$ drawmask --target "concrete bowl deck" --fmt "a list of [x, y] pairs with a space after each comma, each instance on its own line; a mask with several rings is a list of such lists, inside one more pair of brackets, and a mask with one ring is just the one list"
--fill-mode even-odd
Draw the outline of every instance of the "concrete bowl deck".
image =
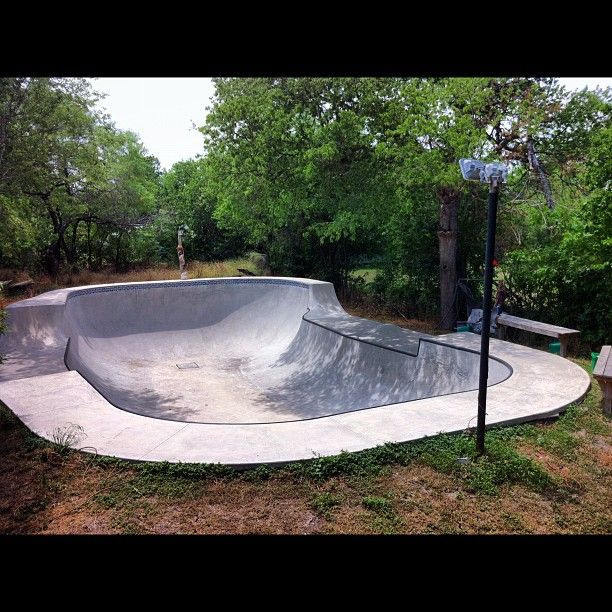
[[[74, 444], [89, 451], [128, 459], [180, 462], [218, 462], [237, 467], [284, 463], [460, 430], [474, 425], [477, 408], [479, 336], [467, 333], [432, 336], [348, 315], [338, 302], [332, 284], [307, 279], [260, 277], [129, 283], [82, 287], [53, 291], [8, 307], [9, 332], [0, 339], [0, 352], [7, 358], [0, 366], [0, 397], [31, 430], [48, 439], [71, 424], [82, 426], [85, 437]], [[580, 367], [558, 356], [496, 340], [491, 340], [487, 424], [508, 424], [553, 415], [588, 392], [590, 378]]]

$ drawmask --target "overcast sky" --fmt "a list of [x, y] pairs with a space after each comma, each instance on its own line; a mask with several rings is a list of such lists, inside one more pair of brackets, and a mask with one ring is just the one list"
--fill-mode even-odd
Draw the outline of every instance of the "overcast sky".
[[[168, 169], [177, 161], [193, 158], [203, 150], [203, 137], [192, 125], [202, 126], [206, 115], [206, 109], [214, 92], [214, 87], [210, 78], [99, 78], [91, 80], [96, 90], [108, 95], [98, 104], [111, 116], [118, 128], [137, 132], [148, 152], [158, 158], [162, 168]], [[560, 82], [570, 89], [581, 89], [585, 86], [591, 88], [612, 86], [612, 78], [561, 78]]]

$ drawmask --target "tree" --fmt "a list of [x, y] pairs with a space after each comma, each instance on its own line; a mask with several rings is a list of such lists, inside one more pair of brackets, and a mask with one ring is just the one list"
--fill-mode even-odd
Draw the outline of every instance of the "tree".
[[[53, 275], [58, 274], [63, 256], [72, 269], [77, 267], [79, 235], [82, 224], [87, 225], [88, 257], [91, 260], [91, 224], [119, 229], [118, 250], [122, 232], [137, 223], [145, 207], [151, 208], [155, 201], [156, 160], [147, 157], [134, 135], [120, 132], [93, 108], [99, 98], [85, 79], [3, 79], [0, 83], [0, 174], [2, 181], [0, 188], [0, 215], [14, 226], [17, 220], [31, 219], [24, 226], [23, 234], [42, 248], [45, 267]], [[6, 255], [19, 252], [19, 248], [9, 248]], [[21, 237], [15, 235], [11, 242], [18, 245]]]
[[[458, 272], [466, 273], [466, 256], [459, 257], [460, 234], [458, 221], [462, 207], [467, 210], [466, 199], [482, 200], [478, 187], [461, 181], [457, 161], [464, 157], [506, 161], [514, 172], [511, 182], [515, 194], [525, 190], [524, 182], [531, 183], [531, 198], [542, 195], [549, 209], [555, 206], [554, 185], [566, 182], [576, 163], [583, 158], [584, 152], [581, 147], [590, 132], [605, 120], [605, 103], [599, 95], [582, 94], [571, 96], [553, 79], [524, 79], [455, 78], [451, 79], [411, 79], [402, 85], [397, 101], [397, 127], [388, 131], [384, 149], [396, 162], [398, 184], [405, 198], [415, 200], [411, 192], [420, 192], [439, 202], [438, 226], [440, 309], [440, 325], [450, 330], [455, 322], [454, 302]], [[471, 243], [480, 245], [484, 214], [474, 211], [475, 217], [462, 220], [463, 232], [471, 227]], [[463, 249], [469, 248], [482, 263], [482, 256], [464, 238]], [[530, 179], [536, 177], [535, 190]]]
[[212, 182], [216, 185], [218, 202], [215, 215], [222, 227], [246, 230], [251, 247], [269, 252], [272, 267], [282, 273], [318, 276], [344, 285], [354, 255], [377, 249], [380, 220], [385, 218], [385, 205], [392, 196], [385, 176], [386, 168], [375, 162], [376, 134], [372, 120], [377, 114], [374, 109], [385, 105], [384, 94], [391, 81], [382, 79], [284, 79], [216, 79], [216, 99], [201, 131], [205, 135]]
[[219, 260], [243, 253], [244, 247], [244, 233], [239, 230], [222, 229], [214, 216], [218, 201], [210, 170], [210, 165], [207, 159], [179, 161], [162, 177], [158, 206], [159, 210], [157, 224], [158, 238], [165, 257], [175, 257], [176, 233], [179, 226], [187, 226], [185, 235], [189, 243], [190, 256], [195, 259], [208, 260]]
[[[487, 79], [409, 79], [401, 85], [397, 98], [394, 102], [396, 123], [387, 133], [381, 148], [381, 154], [393, 160], [398, 188], [403, 198], [414, 206], [424, 206], [433, 212], [438, 203], [437, 227], [439, 266], [440, 326], [451, 330], [455, 322], [454, 301], [457, 281], [459, 233], [459, 209], [466, 187], [461, 178], [457, 162], [460, 157], [481, 157], [484, 153], [485, 134], [483, 128], [472, 121], [472, 113], [464, 111], [467, 105], [474, 106], [482, 102], [487, 83]], [[432, 225], [425, 225], [420, 229], [423, 234], [432, 233]]]

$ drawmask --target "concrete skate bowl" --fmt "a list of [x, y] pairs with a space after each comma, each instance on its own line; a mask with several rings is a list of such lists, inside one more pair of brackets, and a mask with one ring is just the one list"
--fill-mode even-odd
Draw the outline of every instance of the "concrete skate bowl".
[[[298, 278], [260, 277], [116, 284], [60, 289], [12, 304], [7, 309], [8, 332], [0, 337], [0, 398], [30, 430], [48, 440], [77, 424], [85, 437], [72, 447], [128, 460], [219, 463], [240, 469], [264, 464], [274, 465], [366, 449], [390, 442], [404, 442], [438, 434], [463, 431], [476, 423], [480, 336], [469, 333], [452, 333], [435, 337], [353, 316], [343, 310], [330, 283]], [[558, 415], [565, 407], [585, 396], [591, 377], [575, 363], [552, 354], [492, 338], [486, 426], [505, 425]]]
[[[66, 367], [78, 373], [112, 404], [120, 409], [154, 418], [197, 423], [242, 424], [298, 421], [477, 389], [479, 356], [475, 351], [437, 342], [434, 337], [348, 315], [339, 305], [332, 284], [278, 279], [222, 279], [216, 280], [121, 285], [72, 291], [66, 299], [63, 328], [69, 340], [65, 354]], [[489, 385], [494, 385], [511, 376], [511, 367], [497, 359], [489, 360]]]

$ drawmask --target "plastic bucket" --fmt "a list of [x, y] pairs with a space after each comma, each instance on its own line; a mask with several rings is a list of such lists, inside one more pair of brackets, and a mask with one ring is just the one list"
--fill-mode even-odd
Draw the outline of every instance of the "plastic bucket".
[[560, 342], [556, 341], [555, 342], [551, 342], [549, 345], [549, 351], [554, 354], [560, 354], [560, 349], [561, 345]]
[[595, 368], [600, 353], [596, 352], [591, 352], [591, 372], [593, 372]]
[[470, 330], [469, 326], [467, 325], [459, 325], [455, 328], [456, 332], [469, 332]]

